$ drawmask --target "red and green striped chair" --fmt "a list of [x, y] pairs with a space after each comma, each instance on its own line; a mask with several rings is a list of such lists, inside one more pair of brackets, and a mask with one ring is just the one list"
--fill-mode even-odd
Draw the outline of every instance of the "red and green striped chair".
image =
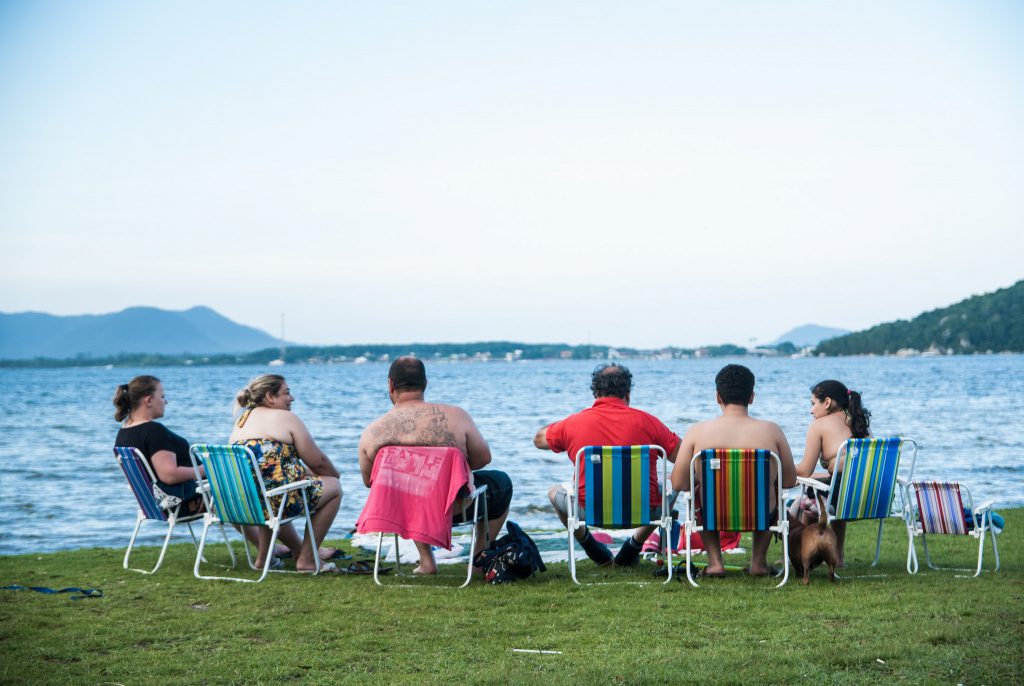
[[[575, 531], [586, 526], [602, 529], [633, 529], [641, 526], [656, 525], [660, 527], [661, 540], [668, 540], [672, 522], [668, 494], [668, 461], [665, 449], [657, 445], [634, 445], [630, 446], [586, 446], [577, 451], [568, 503], [568, 539], [570, 574], [574, 582], [580, 584], [576, 576], [575, 553]], [[661, 503], [654, 502], [662, 508], [660, 518], [652, 519], [652, 507], [649, 481], [652, 462], [661, 460]], [[577, 506], [580, 470], [584, 473], [584, 492], [585, 506], [582, 519]], [[668, 583], [672, 576], [671, 546], [666, 546], [667, 552]]]
[[783, 578], [776, 588], [787, 583], [789, 573], [788, 540], [788, 522], [782, 510], [781, 462], [779, 456], [772, 451], [761, 449], [708, 449], [696, 453], [690, 463], [690, 483], [695, 495], [689, 499], [685, 524], [687, 579], [692, 586], [698, 586], [692, 575], [691, 560], [691, 534], [703, 531], [751, 532], [768, 531], [779, 533], [782, 537], [785, 566]]
[[[918, 446], [915, 441], [899, 437], [879, 438], [850, 438], [840, 446], [837, 455], [837, 467], [828, 485], [812, 478], [797, 477], [800, 484], [826, 492], [829, 505], [835, 512], [831, 519], [835, 521], [879, 520], [875, 555], [871, 566], [876, 566], [880, 556], [883, 523], [886, 519], [895, 518], [902, 520], [908, 533], [907, 571], [911, 574], [918, 564], [913, 544], [908, 486], [912, 478]], [[906, 476], [900, 476], [901, 455], [908, 445], [912, 450], [909, 467], [904, 470]], [[893, 505], [897, 492], [900, 496], [900, 503], [894, 511]]]
[[[987, 501], [975, 509], [969, 488], [960, 482], [912, 481], [909, 488], [913, 492], [917, 506], [916, 511], [912, 511], [911, 528], [912, 536], [921, 536], [926, 562], [931, 569], [952, 569], [935, 566], [931, 559], [927, 544], [927, 534], [941, 534], [973, 537], [978, 539], [978, 558], [974, 576], [979, 576], [982, 570], [985, 538], [986, 532], [990, 533], [995, 563], [994, 571], [998, 571], [1000, 564], [995, 532], [992, 521], [992, 501]], [[911, 573], [918, 572], [916, 563]]]

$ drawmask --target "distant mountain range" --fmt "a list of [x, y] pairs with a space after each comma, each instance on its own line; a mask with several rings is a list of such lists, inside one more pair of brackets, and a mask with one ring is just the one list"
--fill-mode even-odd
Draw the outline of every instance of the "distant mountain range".
[[817, 346], [817, 352], [830, 355], [885, 354], [924, 352], [943, 354], [963, 354], [991, 352], [1024, 352], [1024, 279], [1009, 287], [986, 294], [972, 297], [947, 307], [926, 312], [909, 321], [903, 320], [881, 324], [860, 332], [853, 333], [826, 341]]
[[279, 346], [279, 340], [261, 330], [236, 323], [207, 307], [198, 306], [184, 311], [171, 311], [148, 307], [132, 307], [116, 313], [92, 315], [58, 316], [38, 312], [0, 313], [0, 359], [30, 359], [39, 357], [61, 359], [88, 356], [98, 357], [128, 353], [193, 354], [241, 353]]
[[826, 327], [813, 324], [807, 324], [793, 329], [783, 334], [767, 345], [777, 345], [788, 342], [799, 348], [814, 346], [825, 340], [850, 333], [850, 330]]

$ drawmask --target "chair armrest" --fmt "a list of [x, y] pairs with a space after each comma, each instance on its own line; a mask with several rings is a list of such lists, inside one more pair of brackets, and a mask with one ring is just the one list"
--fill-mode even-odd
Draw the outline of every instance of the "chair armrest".
[[907, 479], [903, 477], [897, 476], [897, 483], [905, 487], [907, 487], [910, 485], [910, 481]]
[[307, 479], [293, 482], [266, 491], [267, 496], [275, 496], [312, 485], [312, 480]]
[[798, 484], [810, 487], [816, 490], [826, 491], [826, 492], [830, 490], [830, 485], [809, 477], [799, 477], [798, 475], [797, 480]]
[[466, 496], [466, 498], [471, 499], [475, 499], [486, 492], [487, 488], [487, 484], [485, 484], [475, 488], [475, 489]]
[[981, 513], [986, 512], [991, 510], [994, 504], [994, 500], [988, 500], [983, 503], [975, 508], [975, 513]]

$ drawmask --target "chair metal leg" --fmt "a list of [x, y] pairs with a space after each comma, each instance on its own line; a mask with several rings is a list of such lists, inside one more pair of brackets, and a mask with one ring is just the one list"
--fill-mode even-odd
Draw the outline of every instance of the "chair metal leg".
[[[123, 569], [129, 569], [129, 560], [133, 547], [142, 524], [146, 520], [141, 510], [138, 512], [136, 524], [130, 539], [123, 561]], [[131, 570], [134, 571], [138, 571], [142, 573], [150, 573], [143, 570]]]
[[780, 532], [783, 544], [783, 555], [784, 573], [782, 581], [775, 588], [779, 588], [787, 583], [790, 569], [790, 560], [788, 552], [788, 545], [789, 523], [787, 518], [786, 520], [780, 511], [780, 520], [779, 524]]
[[933, 563], [930, 554], [927, 544], [927, 534], [922, 533], [922, 542], [923, 548], [925, 555], [925, 560], [928, 567], [933, 570], [941, 569]]
[[988, 529], [990, 534], [993, 550], [995, 561], [995, 566], [994, 571], [998, 571], [1000, 567], [1000, 562], [996, 538], [996, 534], [994, 530], [991, 525], [991, 520], [989, 520], [989, 524]]
[[686, 537], [686, 571], [687, 579], [691, 586], [695, 588], [699, 587], [699, 585], [693, 578], [691, 567], [691, 561], [692, 555], [691, 542], [692, 530], [690, 521], [688, 519], [684, 530], [684, 534]]
[[978, 538], [979, 540], [978, 557], [977, 565], [974, 577], [979, 576], [982, 570], [984, 545], [985, 541], [986, 526], [983, 521]]
[[918, 562], [914, 540], [915, 536], [915, 530], [913, 517], [909, 516], [905, 521], [908, 538], [908, 547], [907, 570], [909, 574], [913, 575], [918, 572]]
[[876, 567], [879, 560], [882, 535], [882, 526], [885, 520], [879, 519], [878, 533], [876, 543], [876, 549], [874, 558], [871, 564], [872, 567]]
[[[477, 537], [477, 530], [480, 525], [478, 518], [479, 495], [474, 501], [473, 512], [473, 520], [472, 529], [466, 580], [459, 588], [464, 588], [471, 582], [472, 578], [474, 550]], [[488, 523], [485, 517], [483, 524], [485, 531], [485, 535], [489, 540]], [[486, 515], [486, 500], [484, 506]]]
[[373, 576], [376, 585], [381, 586], [383, 585], [379, 578], [379, 574], [381, 551], [384, 532], [380, 532], [378, 535], [378, 540], [375, 554]]
[[577, 585], [581, 585], [577, 578], [576, 572], [575, 545], [575, 522], [571, 519], [570, 519], [567, 526], [568, 538], [569, 560], [570, 574], [573, 582]]
[[664, 556], [667, 566], [667, 576], [666, 581], [662, 584], [668, 584], [672, 580], [673, 574], [673, 564], [671, 534], [672, 530], [671, 518], [666, 528], [664, 518], [660, 530], [662, 543], [666, 552]]

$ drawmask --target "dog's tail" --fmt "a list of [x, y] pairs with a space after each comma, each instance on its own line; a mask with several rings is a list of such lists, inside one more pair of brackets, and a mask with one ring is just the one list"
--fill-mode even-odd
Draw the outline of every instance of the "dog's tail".
[[819, 514], [818, 527], [820, 531], [824, 531], [828, 525], [829, 519], [827, 506], [824, 498], [820, 492], [816, 491], [815, 496], [818, 504]]

